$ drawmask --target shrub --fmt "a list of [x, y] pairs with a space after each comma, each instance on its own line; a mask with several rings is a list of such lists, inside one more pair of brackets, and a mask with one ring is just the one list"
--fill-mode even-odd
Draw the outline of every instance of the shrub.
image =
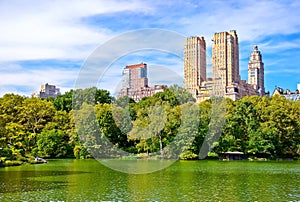
[[219, 155], [217, 153], [213, 152], [208, 152], [207, 158], [210, 159], [218, 159], [219, 157]]
[[4, 165], [7, 166], [16, 166], [21, 165], [24, 163], [21, 161], [16, 161], [6, 160]]
[[192, 160], [198, 158], [198, 155], [193, 153], [192, 151], [187, 151], [181, 154], [179, 155], [181, 156], [179, 156], [181, 160]]
[[12, 158], [12, 150], [11, 150], [7, 147], [1, 150], [0, 151], [0, 155], [1, 157], [5, 157]]
[[87, 158], [89, 154], [85, 147], [78, 145], [76, 145], [73, 150], [75, 158], [78, 159], [85, 159]]

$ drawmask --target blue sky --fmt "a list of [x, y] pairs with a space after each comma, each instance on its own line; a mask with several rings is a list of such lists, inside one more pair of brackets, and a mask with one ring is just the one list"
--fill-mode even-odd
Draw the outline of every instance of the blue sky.
[[[198, 35], [204, 36], [207, 44], [208, 67], [210, 67], [211, 40], [214, 33], [236, 29], [239, 38], [240, 50], [240, 74], [242, 78], [247, 80], [247, 65], [253, 46], [257, 45], [262, 54], [265, 65], [265, 90], [273, 92], [275, 85], [293, 90], [300, 81], [300, 59], [300, 1], [266, 1], [241, 1], [237, 0], [185, 1], [154, 0], [150, 1], [120, 1], [116, 0], [106, 1], [87, 0], [83, 1], [15, 1], [0, 1], [0, 96], [11, 92], [29, 96], [43, 83], [53, 84], [61, 88], [62, 93], [73, 88], [84, 61], [92, 54], [95, 49], [111, 39], [129, 31], [146, 28], [155, 28], [168, 30], [176, 32], [186, 37]], [[125, 55], [112, 63], [104, 78], [100, 81], [97, 87], [107, 89], [114, 92], [117, 88], [121, 80], [122, 67], [129, 64], [144, 62], [148, 64], [150, 83], [168, 84], [177, 82], [182, 85], [183, 67], [183, 59], [171, 54], [154, 51], [141, 51]], [[160, 74], [158, 70], [163, 70]]]

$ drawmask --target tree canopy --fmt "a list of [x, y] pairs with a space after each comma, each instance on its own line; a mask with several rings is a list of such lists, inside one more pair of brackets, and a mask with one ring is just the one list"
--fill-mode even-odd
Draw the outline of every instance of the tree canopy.
[[[52, 100], [33, 98], [27, 98], [13, 94], [7, 94], [0, 98], [0, 158], [8, 160], [16, 160], [31, 156], [39, 156], [51, 158], [73, 157], [80, 158], [85, 158], [89, 156], [88, 152], [106, 147], [106, 154], [113, 150], [135, 155], [150, 157], [154, 155], [164, 158], [170, 158], [174, 154], [183, 159], [193, 159], [198, 158], [202, 147], [206, 145], [210, 148], [205, 152], [211, 152], [217, 155], [229, 151], [240, 151], [251, 157], [262, 157], [274, 159], [279, 158], [300, 158], [300, 101], [290, 101], [281, 96], [266, 97], [250, 96], [234, 101], [225, 99], [224, 123], [216, 139], [209, 136], [215, 124], [222, 124], [214, 121], [215, 106], [212, 99], [196, 104], [192, 95], [175, 85], [150, 97], [146, 97], [137, 103], [129, 97], [113, 98], [108, 91], [94, 88], [72, 90]], [[124, 154], [121, 152], [115, 152], [115, 158]]]

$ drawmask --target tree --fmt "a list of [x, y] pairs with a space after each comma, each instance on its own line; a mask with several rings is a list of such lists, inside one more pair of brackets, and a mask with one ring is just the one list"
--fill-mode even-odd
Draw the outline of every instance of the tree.
[[109, 91], [100, 89], [98, 89], [95, 87], [90, 87], [92, 88], [80, 89], [76, 89], [73, 93], [73, 109], [80, 109], [81, 105], [84, 103], [94, 105], [102, 103], [106, 103], [110, 104], [111, 103], [113, 98], [110, 95]]
[[[177, 110], [180, 110], [180, 126], [176, 129], [177, 131], [173, 136], [172, 140], [166, 149], [169, 158], [176, 158], [180, 157], [187, 158], [194, 158], [198, 155], [192, 152], [193, 145], [195, 138], [198, 134], [197, 135], [199, 128], [199, 109], [197, 105], [193, 103], [186, 103], [182, 105], [181, 104]], [[188, 153], [188, 157], [187, 156]]]
[[195, 98], [193, 98], [192, 94], [188, 92], [184, 89], [176, 85], [174, 85], [167, 88], [166, 88], [162, 91], [164, 92], [159, 92], [153, 95], [154, 98], [158, 98], [159, 99], [161, 103], [166, 102], [167, 102], [172, 106], [180, 105], [186, 103], [190, 102], [194, 102], [196, 101]]
[[29, 98], [25, 100], [24, 99], [19, 115], [20, 119], [19, 123], [23, 125], [26, 132], [28, 136], [28, 141], [30, 146], [34, 146], [36, 143], [36, 135], [42, 132], [43, 128], [45, 127], [47, 123], [52, 121], [53, 116], [55, 115], [55, 111], [54, 107], [52, 103], [47, 101], [48, 100], [42, 100], [38, 98]]
[[[130, 138], [142, 140], [142, 142], [147, 143], [146, 139], [152, 139], [152, 143], [157, 137], [159, 144], [159, 148], [161, 156], [164, 157], [163, 144], [163, 135], [162, 131], [165, 125], [167, 120], [167, 116], [165, 111], [164, 106], [156, 105], [149, 108], [148, 108], [146, 113], [138, 113], [138, 117], [133, 123], [133, 127], [130, 133], [129, 134]], [[149, 147], [144, 144], [141, 145], [146, 148], [147, 148], [147, 154]]]
[[123, 97], [119, 97], [117, 100], [116, 99], [114, 103], [119, 106], [124, 108], [125, 107], [129, 104], [131, 103], [135, 103], [134, 99], [131, 98], [127, 96], [121, 96]]
[[112, 103], [112, 98], [113, 100], [112, 96], [111, 96], [109, 91], [102, 89], [96, 89], [95, 98], [95, 104], [100, 103], [108, 103], [108, 104]]
[[6, 94], [1, 98], [0, 99], [0, 115], [2, 118], [3, 122], [7, 123], [12, 122], [18, 122], [20, 117], [19, 116], [22, 105], [25, 98], [19, 95], [11, 94]]
[[56, 130], [54, 129], [49, 131], [45, 129], [42, 133], [37, 136], [37, 144], [38, 152], [36, 152], [42, 156], [53, 158], [65, 157], [70, 149], [68, 143], [68, 135], [67, 135], [61, 130]]
[[[116, 107], [113, 108], [117, 111], [115, 111], [114, 116], [113, 114], [112, 105], [106, 103], [102, 104], [97, 104], [95, 107], [96, 112], [96, 116], [102, 135], [103, 135], [114, 145], [119, 148], [122, 148], [126, 146], [127, 141], [127, 137], [126, 132], [131, 129], [130, 122], [130, 117], [122, 112], [120, 108]], [[115, 119], [116, 117], [119, 125], [119, 128], [116, 123]], [[123, 116], [124, 120], [121, 120]], [[125, 124], [123, 124], [124, 122], [125, 120]]]
[[67, 92], [62, 95], [58, 95], [54, 100], [53, 103], [56, 110], [60, 110], [64, 111], [69, 112], [72, 110], [72, 104], [73, 94], [74, 90], [70, 90], [72, 91]]

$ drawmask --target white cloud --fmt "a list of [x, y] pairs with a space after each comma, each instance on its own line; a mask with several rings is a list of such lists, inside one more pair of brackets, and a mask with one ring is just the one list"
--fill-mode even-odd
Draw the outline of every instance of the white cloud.
[[277, 53], [281, 51], [281, 52], [286, 50], [295, 49], [293, 48], [299, 49], [300, 47], [300, 40], [298, 39], [294, 40], [286, 41], [272, 41], [265, 43], [261, 44], [260, 47], [265, 51], [263, 52], [270, 53]]
[[[21, 67], [17, 61], [23, 60], [66, 59], [82, 60], [88, 57], [98, 45], [112, 39], [121, 32], [117, 29], [123, 30], [146, 27], [158, 27], [177, 31], [187, 36], [196, 35], [204, 35], [207, 45], [207, 61], [209, 66], [208, 73], [211, 73], [211, 59], [208, 52], [211, 47], [210, 40], [215, 32], [221, 32], [236, 28], [240, 42], [244, 42], [246, 46], [240, 48], [240, 59], [246, 61], [252, 50], [252, 45], [257, 44], [263, 53], [277, 53], [283, 50], [299, 48], [299, 39], [294, 39], [287, 41], [278, 41], [271, 36], [280, 34], [283, 36], [299, 32], [300, 23], [299, 18], [300, 2], [294, 1], [271, 1], [267, 0], [257, 1], [239, 1], [235, 0], [223, 1], [218, 0], [204, 1], [173, 1], [169, 0], [161, 1], [140, 1], [136, 0], [124, 1], [115, 0], [111, 1], [78, 0], [70, 1], [14, 1], [0, 1], [0, 25], [1, 29], [0, 40], [0, 73], [1, 77], [0, 84], [1, 88], [0, 94], [7, 91], [29, 93], [30, 90], [37, 90], [40, 84], [47, 82], [58, 86], [67, 91], [71, 88], [70, 84], [76, 81], [78, 70], [72, 70], [59, 67], [51, 66], [46, 63], [42, 66], [37, 67], [25, 64]], [[151, 64], [166, 66], [172, 65], [179, 74], [183, 74], [183, 67], [173, 58], [164, 57], [159, 58], [150, 54], [144, 61], [137, 61], [130, 59], [125, 60], [119, 69], [115, 69], [108, 74], [105, 85], [109, 88], [113, 80], [120, 79], [122, 68], [127, 64], [143, 62]], [[123, 42], [111, 44], [101, 56], [102, 62], [111, 59], [111, 55], [120, 53], [115, 48], [121, 50], [133, 44], [129, 38], [125, 41], [123, 37]], [[158, 43], [164, 43], [171, 48], [170, 39], [157, 35], [155, 39], [148, 35], [150, 40], [133, 45], [133, 48], [152, 45]], [[113, 16], [105, 25], [93, 20], [102, 15]], [[266, 67], [276, 69], [278, 61], [268, 60], [269, 64], [265, 64]], [[116, 24], [113, 31], [108, 25], [114, 23], [116, 15], [121, 25]], [[135, 20], [123, 18], [124, 13], [129, 16], [137, 16]], [[290, 55], [283, 63], [289, 60], [297, 61]], [[176, 47], [177, 43], [172, 41], [177, 53]], [[20, 87], [25, 87], [29, 90], [24, 89], [20, 91]], [[128, 29], [125, 25], [130, 25]], [[99, 64], [94, 66], [98, 68]], [[240, 69], [246, 68], [246, 65]]]
[[81, 22], [81, 18], [100, 14], [120, 12], [124, 11], [141, 12], [146, 12], [151, 10], [143, 6], [143, 4], [137, 1], [122, 2], [122, 1], [78, 1], [41, 1], [37, 2], [19, 1], [9, 1], [0, 3], [0, 25], [1, 29], [0, 42], [0, 61], [26, 60], [52, 58], [83, 58], [87, 57], [89, 52], [93, 50], [97, 45], [105, 41], [115, 34], [100, 25], [97, 30], [91, 28], [87, 25]]
[[182, 18], [181, 23], [183, 23], [183, 28], [191, 34], [204, 35], [209, 42], [215, 32], [220, 32], [235, 29], [237, 30], [240, 41], [256, 41], [261, 37], [276, 34], [290, 34], [299, 32], [300, 21], [299, 20], [299, 14], [300, 4], [295, 2], [273, 1], [264, 0], [262, 1], [211, 1], [203, 5], [203, 9], [199, 8], [199, 13], [192, 16]]
[[[39, 69], [25, 69], [21, 66], [16, 64], [10, 64], [6, 67], [14, 67], [14, 71], [6, 71], [1, 65], [0, 72], [1, 76], [0, 83], [1, 88], [0, 91], [0, 97], [4, 94], [9, 92], [13, 92], [18, 93], [22, 95], [30, 96], [32, 92], [39, 90], [40, 85], [46, 83], [50, 84], [55, 85], [60, 88], [62, 92], [69, 90], [74, 87], [74, 82], [76, 79], [78, 74], [78, 70], [74, 69], [61, 69], [56, 68], [46, 67]], [[24, 90], [20, 90], [21, 87]]]

